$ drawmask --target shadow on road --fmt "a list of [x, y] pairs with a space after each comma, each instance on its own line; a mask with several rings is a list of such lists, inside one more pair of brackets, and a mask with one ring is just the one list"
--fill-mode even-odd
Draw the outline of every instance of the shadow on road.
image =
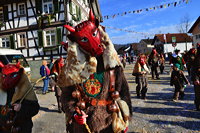
[[200, 119], [200, 113], [199, 111], [189, 110], [185, 110], [182, 108], [154, 108], [138, 107], [133, 107], [133, 112], [141, 113], [142, 114], [156, 115], [160, 115], [167, 116], [165, 115], [172, 116], [178, 116], [192, 118]]
[[200, 121], [182, 121], [184, 122], [179, 121], [175, 122], [176, 121], [168, 121], [154, 120], [150, 120], [150, 122], [161, 125], [170, 125], [168, 124], [176, 126], [180, 126], [186, 129], [190, 129], [195, 131], [198, 132], [199, 132], [200, 128], [199, 124], [200, 126]]
[[58, 113], [58, 110], [56, 110], [52, 109], [52, 110], [48, 108], [44, 107], [40, 107], [41, 112], [42, 111], [49, 112], [54, 112]]

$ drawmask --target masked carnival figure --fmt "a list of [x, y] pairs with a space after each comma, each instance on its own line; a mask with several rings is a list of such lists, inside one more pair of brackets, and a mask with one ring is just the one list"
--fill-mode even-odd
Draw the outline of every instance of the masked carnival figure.
[[189, 75], [191, 75], [191, 69], [194, 64], [194, 62], [196, 54], [196, 49], [195, 48], [191, 48], [187, 53], [187, 57], [186, 55], [187, 58], [186, 65], [188, 72]]
[[36, 115], [37, 114], [39, 110], [39, 106], [37, 98], [32, 88], [32, 86], [27, 76], [24, 71], [24, 68], [20, 66], [20, 63], [15, 64], [9, 64], [5, 65], [1, 63], [0, 64], [1, 69], [0, 78], [0, 133], [31, 133], [33, 125], [32, 121], [32, 117]]
[[173, 51], [175, 52], [173, 53], [171, 58], [170, 61], [170, 66], [173, 66], [175, 64], [179, 64], [180, 66], [180, 70], [183, 70], [185, 66], [186, 69], [186, 64], [184, 59], [180, 53], [180, 50], [177, 49]]
[[200, 110], [200, 44], [197, 44], [197, 53], [195, 57], [194, 63], [192, 67], [192, 71], [191, 76], [192, 76], [191, 78], [193, 82], [194, 86], [195, 98], [194, 102], [196, 106], [196, 108], [199, 112]]
[[148, 63], [151, 67], [152, 79], [154, 79], [155, 78], [155, 74], [156, 75], [156, 79], [160, 79], [159, 76], [158, 70], [157, 69], [159, 65], [160, 56], [156, 49], [154, 47], [149, 57], [148, 62]]
[[131, 116], [132, 110], [130, 97], [128, 84], [125, 78], [123, 71], [122, 65], [120, 61], [112, 43], [108, 36], [99, 24], [98, 20], [96, 20], [93, 14], [90, 10], [89, 20], [81, 23], [74, 27], [67, 25], [63, 26], [71, 33], [68, 36], [69, 41], [67, 61], [62, 70], [58, 80], [58, 84], [62, 90], [61, 100], [64, 111], [66, 115], [66, 121], [67, 131], [71, 133], [117, 133], [126, 132], [128, 128], [129, 120]]
[[146, 99], [146, 95], [148, 88], [147, 89], [148, 84], [148, 80], [147, 75], [149, 72], [149, 70], [146, 64], [147, 64], [146, 60], [146, 56], [143, 54], [141, 54], [138, 58], [138, 59], [134, 67], [132, 75], [137, 77], [135, 79], [137, 84], [136, 89], [137, 97], [139, 98], [141, 97], [142, 99]]
[[58, 76], [61, 72], [61, 69], [64, 65], [64, 59], [61, 57], [55, 61], [53, 66], [51, 70], [51, 75], [54, 75], [52, 76], [53, 82], [54, 83], [52, 83], [55, 89], [54, 92], [55, 90], [55, 95], [57, 100], [58, 108], [58, 112], [60, 113], [62, 112], [61, 107], [61, 103], [60, 99], [61, 95], [61, 88], [60, 90], [59, 85], [58, 87], [56, 83], [58, 80]]

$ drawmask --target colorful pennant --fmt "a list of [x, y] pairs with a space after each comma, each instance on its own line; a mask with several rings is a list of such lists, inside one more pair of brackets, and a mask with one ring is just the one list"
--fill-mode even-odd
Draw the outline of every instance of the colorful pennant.
[[190, 0], [179, 0], [181, 1], [177, 1], [172, 3], [168, 3], [161, 5], [148, 8], [146, 8], [138, 10], [130, 11], [126, 11], [122, 13], [118, 13], [113, 15], [109, 15], [103, 16], [104, 21], [105, 20], [109, 19], [114, 18], [121, 15], [122, 16], [133, 13], [138, 13], [138, 14], [144, 11], [150, 11], [159, 9], [166, 8], [171, 6], [176, 7], [181, 4], [186, 3], [187, 5]]

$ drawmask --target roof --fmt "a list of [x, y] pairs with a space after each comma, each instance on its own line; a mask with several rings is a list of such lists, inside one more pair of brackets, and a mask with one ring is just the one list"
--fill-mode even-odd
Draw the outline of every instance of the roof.
[[[158, 40], [164, 43], [172, 43], [172, 37], [176, 37], [176, 43], [184, 42], [188, 41], [186, 42], [192, 42], [192, 40], [193, 42], [192, 37], [189, 36], [185, 33], [168, 33], [168, 34], [156, 34], [155, 37], [157, 37]], [[164, 35], [166, 36], [166, 42], [165, 39]]]
[[192, 32], [194, 29], [198, 24], [199, 22], [200, 24], [200, 15], [198, 18], [192, 26], [188, 32], [188, 33], [192, 33]]
[[152, 43], [154, 39], [144, 39], [140, 40], [143, 41], [147, 44], [152, 44]]
[[8, 49], [0, 48], [0, 55], [17, 55], [15, 54], [19, 55], [23, 55], [22, 54], [19, 50]]

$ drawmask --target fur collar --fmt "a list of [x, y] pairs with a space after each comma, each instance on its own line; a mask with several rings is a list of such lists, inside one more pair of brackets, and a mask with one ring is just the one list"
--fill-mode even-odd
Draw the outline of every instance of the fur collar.
[[[69, 41], [69, 45], [67, 53], [68, 53], [67, 60], [66, 58], [67, 61], [63, 68], [62, 67], [61, 73], [59, 76], [58, 85], [61, 87], [66, 87], [81, 83], [88, 79], [90, 75], [96, 72], [97, 62], [96, 58], [94, 57], [87, 57], [79, 48], [78, 44], [75, 42], [73, 42]], [[99, 29], [102, 39], [102, 45], [103, 45], [105, 49], [103, 54], [103, 58], [104, 64], [105, 69], [113, 68], [117, 66], [122, 66], [122, 65], [115, 49], [114, 50], [114, 46], [111, 41], [107, 33], [106, 34], [100, 26]]]

